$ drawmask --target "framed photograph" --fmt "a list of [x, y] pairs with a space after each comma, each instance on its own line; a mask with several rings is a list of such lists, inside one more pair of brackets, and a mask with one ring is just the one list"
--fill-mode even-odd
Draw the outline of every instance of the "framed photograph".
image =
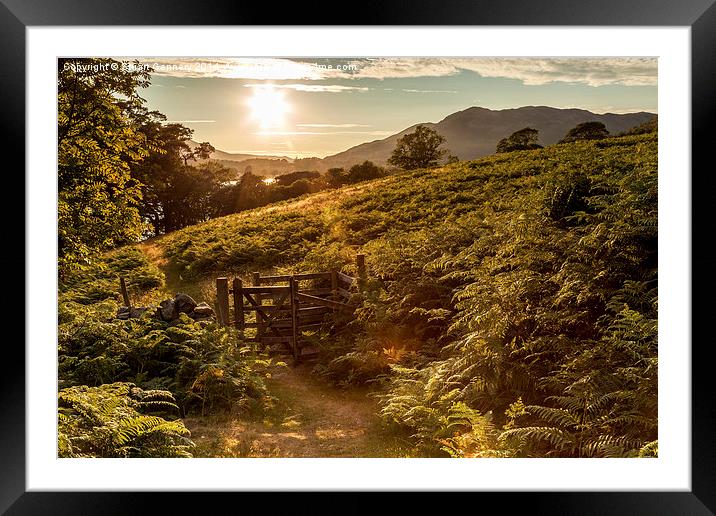
[[[26, 256], [7, 260], [9, 269], [26, 271], [26, 340], [4, 375], [0, 507], [9, 514], [106, 512], [123, 514], [157, 492], [198, 492], [309, 491], [463, 491], [509, 499], [537, 512], [576, 514], [712, 514], [716, 509], [713, 440], [714, 411], [705, 345], [693, 346], [692, 314], [710, 303], [692, 303], [692, 224], [709, 218], [691, 192], [711, 192], [710, 175], [691, 173], [711, 134], [715, 9], [710, 2], [574, 5], [566, 3], [431, 2], [405, 8], [392, 3], [342, 22], [264, 7], [202, 6], [181, 2], [5, 2], [0, 11], [7, 149], [25, 149]], [[161, 502], [186, 511], [188, 501], [165, 494]]]

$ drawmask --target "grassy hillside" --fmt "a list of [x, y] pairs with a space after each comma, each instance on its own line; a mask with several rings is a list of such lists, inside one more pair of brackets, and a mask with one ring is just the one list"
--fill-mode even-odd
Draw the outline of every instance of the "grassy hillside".
[[371, 278], [357, 319], [340, 338], [324, 339], [322, 361], [317, 370], [339, 384], [382, 382], [382, 409], [385, 420], [407, 430], [428, 454], [463, 456], [651, 456], [656, 453], [657, 317], [657, 135], [647, 134], [548, 147], [541, 150], [502, 154], [436, 169], [407, 172], [347, 189], [327, 192], [197, 225], [157, 239], [150, 244], [184, 280], [207, 278], [226, 273], [243, 274], [257, 269], [312, 270], [337, 266], [350, 273], [354, 254], [366, 252]]
[[[563, 109], [544, 106], [527, 106], [511, 109], [495, 110], [474, 106], [464, 110], [453, 113], [437, 123], [426, 123], [422, 124], [435, 130], [446, 138], [446, 148], [461, 159], [473, 159], [494, 153], [497, 144], [500, 140], [525, 127], [531, 127], [539, 130], [539, 144], [544, 145], [551, 145], [562, 139], [568, 130], [581, 123], [593, 121], [603, 122], [611, 134], [617, 134], [654, 118], [653, 114], [644, 112], [621, 114], [598, 114], [580, 109]], [[367, 159], [382, 165], [386, 163], [400, 137], [415, 130], [416, 126], [411, 126], [395, 134], [383, 139], [361, 144], [334, 155], [325, 157], [322, 163], [324, 168], [337, 167], [347, 167]]]

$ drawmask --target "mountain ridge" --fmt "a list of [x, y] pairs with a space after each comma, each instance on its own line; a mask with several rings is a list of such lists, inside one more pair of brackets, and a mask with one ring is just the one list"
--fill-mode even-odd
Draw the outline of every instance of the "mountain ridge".
[[388, 137], [361, 143], [338, 153], [321, 158], [317, 157], [294, 159], [283, 156], [265, 156], [231, 153], [219, 150], [212, 154], [212, 159], [241, 172], [250, 165], [254, 173], [273, 176], [299, 170], [315, 170], [324, 171], [330, 168], [348, 168], [353, 165], [368, 160], [380, 165], [385, 165], [399, 138], [415, 129], [419, 124], [435, 129], [446, 138], [445, 148], [461, 160], [477, 159], [494, 153], [499, 140], [524, 127], [531, 127], [539, 130], [539, 143], [544, 146], [556, 143], [572, 128], [583, 122], [596, 121], [604, 123], [610, 134], [617, 134], [647, 122], [657, 115], [646, 111], [627, 113], [595, 113], [579, 108], [558, 108], [547, 106], [526, 106], [496, 110], [477, 106], [472, 106], [448, 115], [438, 122], [426, 122], [414, 124]]
[[412, 125], [395, 134], [383, 139], [363, 143], [336, 154], [322, 158], [330, 166], [346, 166], [348, 162], [354, 163], [368, 159], [378, 164], [385, 164], [397, 141], [403, 135], [413, 131], [419, 125], [428, 126], [440, 132], [447, 140], [445, 147], [462, 160], [474, 159], [494, 153], [499, 140], [522, 128], [529, 126], [539, 130], [539, 144], [546, 145], [557, 143], [570, 129], [581, 123], [589, 121], [603, 122], [611, 134], [616, 134], [641, 124], [653, 118], [656, 114], [643, 111], [622, 114], [610, 113], [599, 114], [578, 108], [557, 108], [546, 106], [525, 106], [500, 110], [493, 110], [478, 106], [473, 106], [448, 115], [438, 122], [429, 122]]

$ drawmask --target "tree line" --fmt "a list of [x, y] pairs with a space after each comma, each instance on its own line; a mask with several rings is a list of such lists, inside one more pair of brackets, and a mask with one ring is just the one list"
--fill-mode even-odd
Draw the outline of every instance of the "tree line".
[[[538, 143], [539, 134], [538, 130], [530, 127], [525, 127], [500, 140], [497, 145], [496, 152], [501, 153], [522, 150], [529, 150], [543, 148]], [[557, 144], [563, 144], [577, 141], [606, 139], [612, 136], [603, 123], [596, 121], [589, 121], [579, 124], [568, 131], [564, 137]], [[643, 134], [657, 131], [658, 121], [656, 115], [653, 119], [630, 130], [616, 136]]]

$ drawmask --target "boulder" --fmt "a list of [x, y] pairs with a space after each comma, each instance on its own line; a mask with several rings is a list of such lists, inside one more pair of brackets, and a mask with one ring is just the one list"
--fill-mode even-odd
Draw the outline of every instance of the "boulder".
[[214, 317], [215, 313], [211, 306], [204, 302], [200, 302], [202, 303], [197, 304], [193, 310], [189, 315], [192, 318], [196, 320], [199, 319]]
[[174, 299], [167, 299], [160, 302], [157, 312], [160, 318], [165, 321], [170, 321], [174, 319], [178, 316]]
[[189, 314], [194, 310], [197, 305], [196, 301], [188, 295], [183, 293], [177, 293], [174, 298], [174, 303], [177, 313], [185, 313]]

